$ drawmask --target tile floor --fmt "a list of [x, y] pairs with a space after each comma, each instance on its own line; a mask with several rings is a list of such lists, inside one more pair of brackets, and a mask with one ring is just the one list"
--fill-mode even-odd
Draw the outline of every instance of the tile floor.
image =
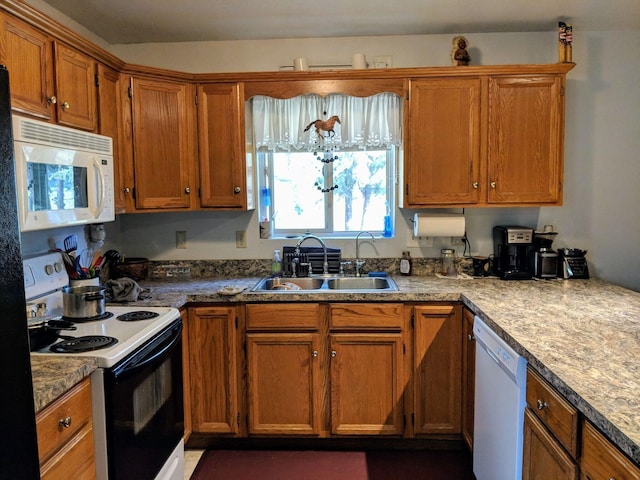
[[185, 469], [184, 480], [189, 480], [199, 461], [201, 457], [205, 450], [194, 450], [188, 449], [190, 450], [185, 450]]

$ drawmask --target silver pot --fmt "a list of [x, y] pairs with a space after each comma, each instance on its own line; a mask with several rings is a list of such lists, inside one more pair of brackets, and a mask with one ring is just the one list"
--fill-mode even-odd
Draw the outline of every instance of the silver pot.
[[90, 318], [99, 316], [105, 314], [105, 287], [99, 286], [83, 286], [71, 287], [70, 286], [62, 288], [63, 296], [63, 308], [64, 316], [68, 318]]

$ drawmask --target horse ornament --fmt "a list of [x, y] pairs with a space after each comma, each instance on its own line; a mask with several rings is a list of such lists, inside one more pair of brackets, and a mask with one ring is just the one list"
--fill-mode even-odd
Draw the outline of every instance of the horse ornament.
[[340, 120], [338, 116], [334, 115], [329, 118], [325, 121], [318, 119], [310, 123], [304, 130], [304, 132], [309, 131], [312, 126], [315, 128], [317, 136], [324, 139], [325, 135], [320, 132], [327, 132], [327, 135], [329, 138], [335, 135], [334, 127], [336, 123], [341, 124]]

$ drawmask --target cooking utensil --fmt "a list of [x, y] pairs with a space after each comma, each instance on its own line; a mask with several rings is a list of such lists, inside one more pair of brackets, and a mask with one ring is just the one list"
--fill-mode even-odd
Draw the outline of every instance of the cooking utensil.
[[52, 317], [48, 320], [41, 318], [28, 320], [28, 328], [30, 344], [30, 350], [33, 351], [38, 350], [54, 342], [59, 338], [65, 338], [59, 332], [63, 330], [77, 330], [77, 327], [70, 321], [63, 320], [59, 317]]
[[73, 252], [77, 250], [78, 240], [77, 235], [73, 234], [64, 239], [63, 243], [64, 245], [64, 249], [65, 253], [70, 254]]
[[105, 313], [105, 287], [99, 286], [83, 286], [73, 287], [69, 286], [62, 289], [63, 297], [63, 308], [64, 316], [68, 318], [89, 318], [101, 316]]

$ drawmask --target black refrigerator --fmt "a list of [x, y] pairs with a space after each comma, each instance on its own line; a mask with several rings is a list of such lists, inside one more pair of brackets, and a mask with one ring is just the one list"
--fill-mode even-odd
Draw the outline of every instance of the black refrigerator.
[[39, 470], [29, 343], [25, 309], [24, 279], [17, 205], [15, 168], [9, 86], [9, 75], [6, 68], [0, 64], [0, 322], [2, 326], [0, 338], [0, 413], [2, 420], [2, 434], [0, 438], [0, 479], [39, 479]]

